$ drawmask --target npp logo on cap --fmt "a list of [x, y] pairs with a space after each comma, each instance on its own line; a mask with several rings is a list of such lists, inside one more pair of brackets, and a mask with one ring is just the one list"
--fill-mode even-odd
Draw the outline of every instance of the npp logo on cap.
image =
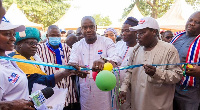
[[138, 30], [142, 29], [147, 28], [157, 29], [159, 32], [160, 29], [158, 23], [154, 18], [150, 17], [146, 17], [142, 18], [139, 22], [137, 26], [131, 27], [128, 29], [134, 30]]
[[142, 24], [146, 21], [144, 19], [141, 19], [138, 24]]
[[5, 18], [5, 15], [2, 19], [2, 21], [9, 23], [11, 22], [9, 21]]

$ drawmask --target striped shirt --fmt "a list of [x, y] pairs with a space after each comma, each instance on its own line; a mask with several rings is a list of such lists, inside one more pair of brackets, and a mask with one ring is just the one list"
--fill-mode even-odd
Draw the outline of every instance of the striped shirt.
[[[77, 102], [77, 95], [75, 94], [75, 90], [73, 85], [75, 85], [74, 82], [73, 80], [72, 82], [71, 75], [70, 77], [64, 78], [59, 82], [58, 82], [57, 86], [60, 88], [68, 88], [68, 93], [66, 98], [66, 102], [65, 106], [69, 105], [67, 104], [69, 103], [73, 103]], [[46, 44], [47, 43], [43, 43], [38, 45], [38, 49], [37, 53], [40, 57], [42, 61], [48, 63], [52, 63], [56, 64], [56, 54], [49, 50]], [[60, 58], [62, 59], [62, 65], [66, 65], [68, 63], [71, 49], [70, 48], [70, 47], [66, 45], [68, 44], [63, 43], [65, 44], [62, 44], [64, 58]], [[54, 67], [45, 66], [44, 69], [46, 74], [47, 72], [47, 75], [50, 75], [58, 72], [64, 69], [57, 69]]]

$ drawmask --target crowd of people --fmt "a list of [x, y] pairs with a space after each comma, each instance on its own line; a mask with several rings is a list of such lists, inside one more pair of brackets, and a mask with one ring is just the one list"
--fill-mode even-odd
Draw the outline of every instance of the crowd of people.
[[[139, 20], [133, 17], [128, 17], [122, 25], [120, 34], [113, 28], [107, 28], [102, 36], [97, 33], [97, 26], [94, 18], [90, 16], [84, 16], [81, 21], [80, 27], [75, 31], [71, 30], [67, 31], [54, 25], [49, 26], [46, 35], [46, 40], [41, 42], [41, 34], [39, 30], [35, 28], [22, 25], [14, 25], [7, 20], [4, 16], [6, 12], [5, 11], [0, 0], [0, 19], [2, 19], [0, 23], [0, 56], [9, 57], [26, 60], [42, 62], [70, 66], [75, 67], [75, 70], [53, 67], [21, 62], [16, 62], [4, 59], [0, 59], [0, 106], [0, 110], [35, 110], [33, 102], [31, 102], [29, 96], [32, 92], [34, 84], [39, 84], [54, 88], [68, 89], [63, 110], [200, 110], [200, 68], [199, 64], [200, 56], [200, 11], [195, 12], [189, 17], [184, 30], [179, 32], [173, 32], [169, 30], [161, 31], [158, 23], [153, 17], [145, 17]], [[97, 87], [92, 74], [93, 71], [97, 72], [102, 71], [106, 62], [111, 63], [115, 68], [141, 64], [143, 66], [122, 70], [118, 70], [118, 74], [116, 75], [117, 83], [114, 89], [116, 97], [112, 98], [112, 91], [102, 91]], [[187, 68], [185, 64], [193, 63], [191, 68]], [[84, 71], [80, 68], [90, 68], [90, 71]], [[11, 51], [8, 55], [5, 51]], [[181, 63], [185, 66], [177, 65]]]

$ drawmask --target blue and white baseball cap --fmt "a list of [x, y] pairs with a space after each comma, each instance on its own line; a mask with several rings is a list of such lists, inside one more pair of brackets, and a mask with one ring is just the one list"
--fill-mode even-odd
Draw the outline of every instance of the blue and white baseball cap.
[[3, 17], [1, 22], [0, 25], [0, 30], [9, 30], [14, 29], [16, 33], [17, 32], [20, 32], [25, 31], [25, 26], [23, 25], [13, 25], [12, 22], [11, 24], [9, 20], [8, 20], [4, 17]]
[[66, 32], [66, 30], [64, 29], [60, 29], [60, 32]]

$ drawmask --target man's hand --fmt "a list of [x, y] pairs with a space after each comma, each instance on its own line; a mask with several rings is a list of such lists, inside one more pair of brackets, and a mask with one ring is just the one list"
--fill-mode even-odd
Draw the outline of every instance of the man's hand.
[[149, 76], [153, 76], [154, 75], [156, 71], [156, 67], [153, 67], [155, 66], [145, 64], [144, 66], [143, 64], [144, 70], [145, 68], [145, 73], [149, 75]]
[[108, 62], [112, 64], [114, 68], [117, 67], [116, 63], [114, 61], [110, 60]]
[[186, 75], [196, 77], [200, 77], [200, 66], [196, 65], [191, 65], [194, 67], [192, 68], [186, 68]]
[[126, 92], [122, 91], [120, 91], [119, 96], [119, 101], [122, 105], [126, 100]]
[[93, 62], [93, 64], [92, 71], [97, 71], [98, 72], [102, 70], [103, 70], [105, 62], [103, 61], [105, 60], [100, 59]]
[[87, 73], [88, 75], [89, 73], [85, 71], [81, 71], [80, 69], [81, 67], [74, 63], [71, 63], [67, 65], [69, 66], [73, 66], [76, 70], [65, 69], [64, 71], [61, 71], [55, 74], [54, 73], [55, 83], [56, 84], [64, 78], [65, 78], [72, 75], [77, 75], [82, 78], [86, 78], [87, 77]]
[[0, 110], [35, 110], [33, 103], [34, 102], [32, 102], [22, 99], [18, 100], [8, 101], [4, 101], [0, 102]]
[[69, 75], [77, 75], [82, 78], [86, 78], [88, 73], [89, 75], [90, 73], [86, 71], [82, 71], [79, 69], [83, 68], [87, 68], [84, 66], [80, 66], [77, 64], [73, 63], [69, 63], [68, 66], [72, 66], [77, 70], [65, 70], [67, 71], [71, 74]]

